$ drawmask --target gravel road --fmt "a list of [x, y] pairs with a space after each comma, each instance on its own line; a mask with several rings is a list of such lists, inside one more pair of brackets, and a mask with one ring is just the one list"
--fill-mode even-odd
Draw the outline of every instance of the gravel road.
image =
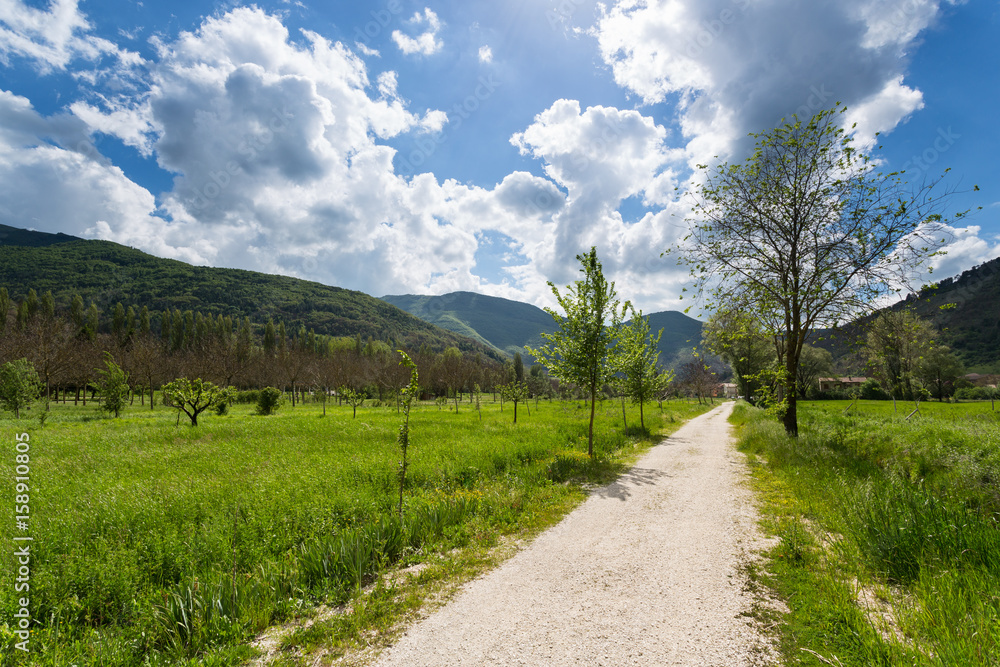
[[514, 665], [758, 665], [774, 663], [766, 641], [745, 614], [755, 600], [744, 590], [739, 568], [761, 544], [750, 492], [741, 484], [746, 464], [734, 449], [727, 421], [732, 402], [692, 420], [650, 452], [615, 483], [594, 491], [584, 504], [494, 571], [466, 585], [449, 604], [413, 626], [375, 662], [379, 666]]

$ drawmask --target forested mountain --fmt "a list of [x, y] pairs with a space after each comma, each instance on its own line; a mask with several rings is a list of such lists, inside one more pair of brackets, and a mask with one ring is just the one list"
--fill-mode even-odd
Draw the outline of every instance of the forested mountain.
[[969, 370], [981, 372], [1000, 372], [1000, 257], [961, 273], [958, 277], [942, 279], [936, 286], [926, 288], [916, 295], [912, 295], [892, 308], [897, 309], [909, 306], [920, 316], [931, 321], [942, 333], [942, 342], [952, 348]]
[[237, 319], [247, 317], [259, 327], [272, 318], [284, 323], [290, 332], [303, 326], [321, 335], [362, 337], [390, 341], [415, 349], [425, 345], [436, 352], [450, 346], [500, 359], [501, 355], [486, 345], [423, 321], [398, 308], [366, 294], [299, 279], [242, 270], [193, 266], [179, 261], [159, 258], [116, 243], [29, 231], [0, 224], [0, 285], [7, 288], [13, 302], [22, 300], [30, 288], [41, 294], [51, 290], [59, 310], [69, 310], [74, 295], [80, 295], [86, 304], [94, 302], [102, 313], [108, 313], [118, 303], [138, 309], [146, 305], [155, 316], [165, 310], [195, 311]]
[[[536, 347], [544, 343], [540, 333], [554, 331], [555, 325], [551, 316], [542, 309], [532, 305], [506, 299], [467, 292], [456, 292], [440, 296], [404, 295], [387, 295], [382, 299], [440, 327], [469, 336], [512, 355], [516, 352], [524, 354], [523, 345]], [[667, 364], [682, 351], [700, 345], [702, 323], [679, 312], [667, 311], [648, 315], [652, 332], [664, 329], [659, 347], [661, 363]]]
[[[1000, 257], [964, 272], [960, 276], [946, 278], [913, 294], [891, 306], [891, 310], [912, 309], [918, 316], [931, 322], [940, 335], [939, 342], [951, 348], [963, 363], [968, 372], [991, 373], [1000, 372]], [[863, 361], [858, 353], [866, 334], [868, 323], [879, 314], [875, 313], [851, 323], [837, 331], [824, 330], [816, 333], [817, 344], [831, 351], [840, 371], [847, 373], [862, 373]]]

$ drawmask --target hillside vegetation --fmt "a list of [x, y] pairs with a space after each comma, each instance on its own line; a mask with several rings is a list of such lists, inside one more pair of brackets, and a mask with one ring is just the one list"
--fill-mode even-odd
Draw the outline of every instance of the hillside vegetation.
[[0, 224], [0, 286], [6, 286], [13, 300], [19, 301], [33, 288], [39, 294], [52, 290], [58, 309], [67, 311], [74, 295], [79, 294], [88, 305], [93, 300], [102, 312], [109, 312], [116, 303], [157, 312], [169, 309], [190, 310], [237, 319], [248, 317], [259, 326], [271, 319], [283, 322], [291, 332], [302, 326], [324, 336], [357, 336], [391, 341], [416, 349], [425, 345], [437, 351], [452, 346], [471, 352], [480, 351], [496, 359], [502, 356], [486, 346], [423, 321], [383, 301], [362, 293], [294, 278], [242, 270], [193, 266], [179, 261], [159, 258], [115, 243], [28, 231]]

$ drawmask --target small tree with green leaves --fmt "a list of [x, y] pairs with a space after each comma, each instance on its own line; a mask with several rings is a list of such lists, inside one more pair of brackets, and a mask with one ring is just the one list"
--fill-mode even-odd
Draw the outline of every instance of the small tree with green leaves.
[[115, 363], [113, 356], [105, 351], [104, 358], [105, 368], [98, 371], [98, 379], [97, 383], [101, 396], [99, 408], [101, 412], [112, 414], [116, 418], [120, 417], [121, 413], [125, 408], [129, 399], [129, 374]]
[[343, 387], [340, 391], [343, 400], [349, 404], [353, 409], [353, 417], [356, 418], [356, 412], [358, 407], [362, 407], [367, 397], [362, 391], [356, 391], [347, 387]]
[[210, 382], [197, 378], [193, 380], [185, 378], [179, 378], [161, 387], [163, 394], [173, 406], [187, 415], [191, 421], [191, 427], [197, 426], [198, 415], [207, 410], [216, 407], [219, 402], [228, 399], [229, 394], [226, 388], [219, 387]]
[[33, 366], [28, 360], [23, 358], [0, 365], [0, 407], [13, 412], [16, 419], [20, 417], [20, 411], [30, 406], [41, 394], [42, 387], [38, 375]]
[[615, 350], [618, 371], [621, 375], [618, 383], [623, 393], [640, 406], [640, 427], [645, 431], [643, 404], [656, 396], [672, 380], [673, 372], [668, 370], [669, 375], [661, 374], [657, 366], [659, 352], [658, 346], [662, 333], [662, 329], [654, 336], [651, 332], [648, 318], [643, 317], [641, 310], [637, 312], [632, 308], [632, 319], [628, 324], [620, 327]]
[[404, 351], [397, 350], [402, 357], [400, 364], [410, 369], [410, 381], [401, 391], [401, 401], [403, 420], [398, 433], [397, 441], [401, 450], [401, 460], [399, 468], [399, 496], [398, 515], [402, 520], [403, 504], [403, 498], [408, 461], [408, 449], [410, 441], [409, 419], [412, 401], [420, 393], [418, 371], [416, 365]]
[[594, 246], [587, 255], [577, 255], [584, 278], [567, 287], [565, 296], [552, 283], [548, 283], [565, 315], [560, 314], [553, 309], [546, 309], [559, 328], [553, 333], [540, 334], [547, 343], [538, 349], [524, 348], [561, 382], [574, 384], [586, 391], [590, 399], [590, 418], [588, 436], [588, 454], [593, 457], [593, 430], [598, 392], [614, 375], [614, 366], [611, 362], [611, 348], [618, 324], [617, 301], [614, 284], [606, 282], [597, 253]]
[[512, 403], [514, 407], [513, 412], [513, 423], [516, 424], [517, 420], [517, 407], [519, 402], [524, 402], [528, 396], [528, 388], [526, 383], [515, 380], [501, 387], [501, 392], [503, 399]]

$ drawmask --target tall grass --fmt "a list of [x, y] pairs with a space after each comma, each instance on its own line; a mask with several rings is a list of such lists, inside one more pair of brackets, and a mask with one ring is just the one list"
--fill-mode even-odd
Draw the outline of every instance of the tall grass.
[[[786, 655], [813, 665], [811, 655], [853, 660], [855, 664], [1000, 665], [1000, 488], [1000, 421], [977, 405], [934, 405], [909, 421], [892, 412], [891, 404], [863, 403], [845, 416], [846, 403], [804, 404], [800, 439], [787, 438], [780, 427], [744, 405], [735, 416], [741, 427], [741, 447], [756, 463], [756, 480], [766, 499], [765, 506], [773, 524], [797, 519], [813, 532], [811, 567], [794, 569], [782, 557], [780, 544], [771, 554], [769, 581], [780, 596], [792, 600], [783, 641]], [[892, 629], [883, 629], [859, 600], [858, 586], [881, 589], [892, 609]], [[831, 612], [842, 622], [830, 625]]]
[[[412, 443], [403, 517], [396, 517], [399, 416], [390, 408], [361, 408], [354, 420], [349, 409], [306, 404], [268, 417], [250, 415], [251, 406], [235, 405], [229, 415], [206, 417], [197, 428], [176, 427], [172, 410], [126, 411], [124, 420], [94, 418], [94, 411], [56, 405], [42, 428], [37, 420], [0, 420], [0, 443], [13, 443], [15, 432], [31, 433], [31, 609], [34, 622], [30, 656], [15, 650], [10, 626], [17, 604], [11, 573], [15, 571], [11, 548], [4, 551], [0, 603], [0, 665], [80, 665], [240, 664], [251, 654], [246, 642], [268, 626], [291, 618], [318, 603], [339, 604], [352, 598], [389, 566], [420, 561], [436, 550], [447, 550], [555, 518], [549, 515], [582, 497], [581, 484], [609, 481], [624, 468], [624, 456], [638, 441], [622, 434], [621, 414], [610, 404], [603, 410], [595, 460], [576, 458], [586, 445], [585, 409], [577, 402], [542, 403], [515, 426], [493, 404], [483, 403], [482, 418], [474, 411], [455, 413], [415, 405], [411, 419]], [[651, 428], [698, 413], [702, 408], [676, 402]], [[13, 521], [0, 526], [0, 540], [12, 545]], [[12, 477], [4, 476], [3, 497], [13, 499]]]

